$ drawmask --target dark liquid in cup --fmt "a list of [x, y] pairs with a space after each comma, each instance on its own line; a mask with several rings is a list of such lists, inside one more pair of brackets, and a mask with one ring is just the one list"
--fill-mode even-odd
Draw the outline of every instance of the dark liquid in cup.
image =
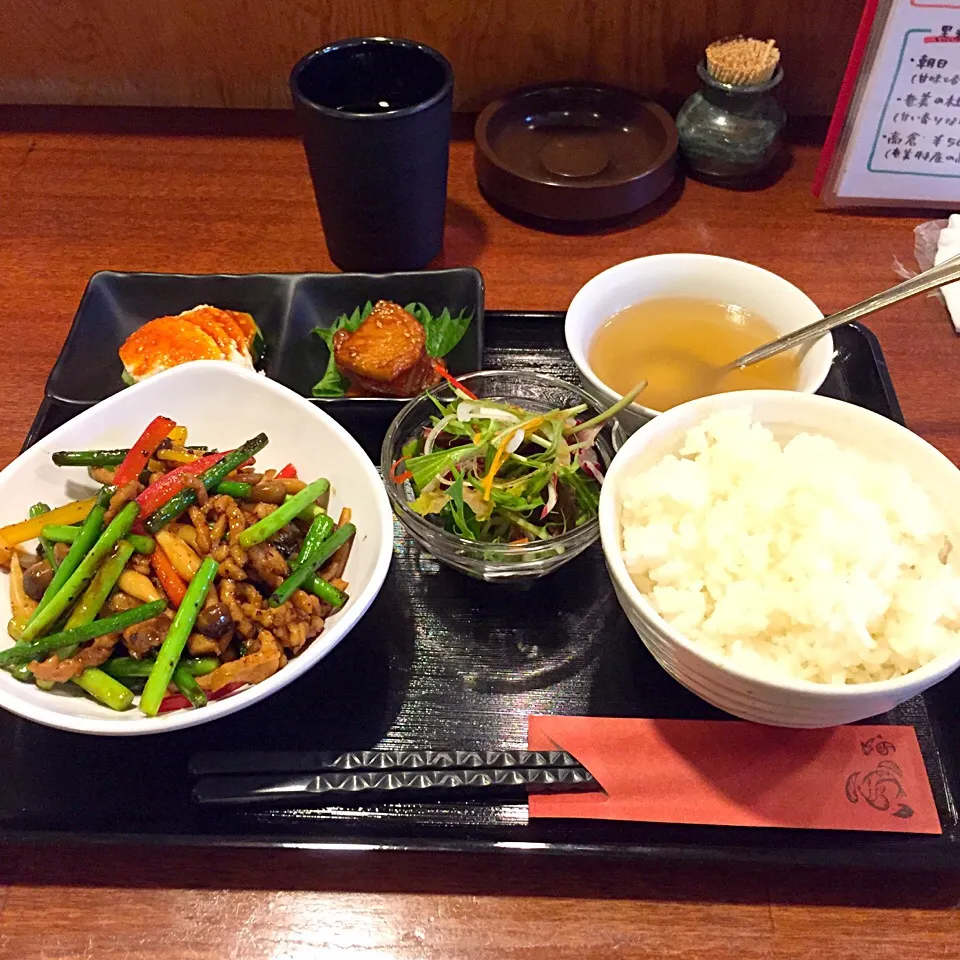
[[403, 104], [392, 103], [387, 100], [384, 99], [376, 101], [367, 101], [353, 102], [335, 107], [338, 111], [357, 114], [377, 114], [399, 109]]

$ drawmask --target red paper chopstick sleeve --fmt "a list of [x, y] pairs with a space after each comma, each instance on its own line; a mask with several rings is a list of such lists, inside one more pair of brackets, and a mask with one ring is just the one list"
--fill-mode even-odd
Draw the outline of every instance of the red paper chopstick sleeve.
[[816, 731], [776, 728], [736, 721], [658, 720], [581, 717], [530, 716], [528, 724], [529, 749], [562, 749], [574, 755], [598, 780], [603, 791], [580, 794], [531, 794], [530, 817], [580, 818], [748, 826], [880, 831], [941, 834], [940, 821], [914, 728], [907, 726], [844, 726]]

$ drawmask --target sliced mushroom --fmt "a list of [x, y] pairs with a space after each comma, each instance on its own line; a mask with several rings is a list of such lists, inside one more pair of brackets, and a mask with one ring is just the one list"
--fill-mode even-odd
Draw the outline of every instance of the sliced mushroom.
[[227, 608], [222, 603], [216, 603], [201, 610], [197, 617], [196, 624], [197, 631], [205, 636], [215, 639], [219, 639], [234, 629], [234, 621]]
[[36, 601], [41, 600], [53, 577], [53, 569], [45, 559], [33, 564], [24, 571], [23, 576], [24, 591], [29, 598]]

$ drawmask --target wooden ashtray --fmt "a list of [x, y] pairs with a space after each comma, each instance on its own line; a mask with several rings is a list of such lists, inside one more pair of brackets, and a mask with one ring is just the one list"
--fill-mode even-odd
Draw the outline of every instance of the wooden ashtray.
[[674, 180], [678, 139], [674, 121], [663, 108], [625, 89], [603, 84], [566, 84], [524, 88], [486, 106], [475, 125], [475, 168], [480, 188], [491, 202], [540, 218], [567, 221], [594, 221], [628, 215], [657, 199]]

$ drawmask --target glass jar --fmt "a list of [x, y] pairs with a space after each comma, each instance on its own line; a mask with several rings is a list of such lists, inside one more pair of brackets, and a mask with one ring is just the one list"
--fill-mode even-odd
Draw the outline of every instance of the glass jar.
[[770, 80], [751, 86], [741, 86], [718, 82], [710, 74], [702, 60], [697, 69], [704, 86], [686, 101], [676, 118], [680, 150], [692, 172], [704, 178], [721, 182], [740, 183], [753, 179], [767, 169], [782, 147], [780, 133], [786, 119], [786, 113], [770, 92], [781, 82], [784, 73], [779, 65]]

